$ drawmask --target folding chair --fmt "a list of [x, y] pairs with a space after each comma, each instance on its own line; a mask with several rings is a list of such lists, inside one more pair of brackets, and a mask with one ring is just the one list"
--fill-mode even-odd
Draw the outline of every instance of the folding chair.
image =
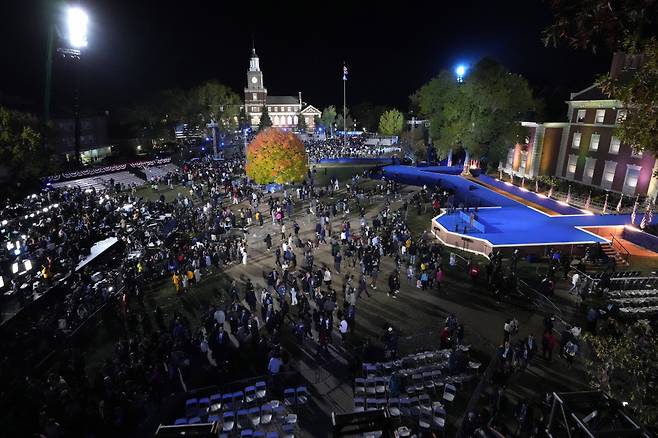
[[435, 385], [432, 379], [432, 372], [430, 371], [426, 371], [422, 373], [424, 388], [424, 389], [431, 392], [435, 391]]
[[355, 398], [354, 399], [354, 413], [366, 411], [365, 410], [365, 399], [361, 397], [357, 397]]
[[366, 388], [365, 385], [366, 379], [364, 378], [355, 378], [354, 382], [354, 395], [357, 396], [365, 396], [366, 392]]
[[233, 393], [233, 409], [236, 410], [240, 410], [243, 408], [244, 404], [244, 394], [242, 391], [238, 391]]
[[260, 410], [261, 414], [261, 418], [260, 422], [262, 425], [266, 425], [270, 424], [273, 416], [273, 408], [271, 404], [267, 403], [262, 405]]
[[261, 431], [254, 431], [252, 438], [264, 438], [266, 437], [265, 432]]
[[443, 399], [451, 403], [454, 399], [457, 391], [455, 385], [449, 383], [445, 385], [444, 390]]
[[288, 388], [284, 389], [284, 402], [286, 406], [294, 406], [296, 401], [295, 400], [295, 388]]
[[377, 410], [377, 399], [375, 398], [367, 398], [366, 401], [366, 410], [369, 411]]
[[254, 428], [256, 428], [260, 425], [261, 419], [260, 407], [256, 406], [249, 409], [248, 412], [249, 417], [251, 424]]
[[180, 419], [176, 419], [174, 425], [184, 425], [188, 424], [188, 422], [187, 418], [178, 418]]
[[247, 388], [246, 386], [244, 393], [246, 404], [249, 405], [256, 401], [257, 397], [256, 392], [256, 387], [254, 386], [248, 386]]
[[284, 438], [294, 438], [295, 425], [293, 424], [287, 424], [282, 427], [283, 437]]
[[432, 419], [433, 428], [438, 429], [444, 429], [445, 425], [446, 413], [445, 409], [439, 404], [438, 404], [433, 407], [433, 421]]
[[256, 382], [255, 386], [256, 390], [256, 397], [260, 400], [262, 400], [266, 398], [267, 393], [266, 382], [262, 381], [258, 381], [260, 382]]
[[401, 413], [400, 404], [400, 399], [398, 398], [389, 398], [388, 403], [388, 410], [390, 415], [395, 418], [400, 417]]
[[241, 409], [237, 411], [236, 416], [238, 429], [246, 429], [250, 426], [250, 422], [247, 409]]
[[376, 379], [374, 378], [366, 378], [365, 383], [365, 387], [366, 395], [370, 396], [374, 396], [376, 393]]
[[250, 429], [246, 429], [241, 431], [240, 436], [242, 438], [252, 438], [253, 436], [253, 431]]
[[397, 435], [400, 437], [410, 437], [411, 435], [411, 431], [405, 426], [399, 426], [397, 430]]
[[377, 369], [376, 365], [369, 363], [363, 363], [362, 367], [364, 376], [369, 377], [373, 377], [376, 375]]
[[198, 399], [194, 398], [186, 400], [186, 416], [188, 417], [192, 417], [196, 415], [197, 415], [199, 406], [198, 403]]
[[266, 436], [266, 438], [279, 438], [279, 433], [275, 431], [271, 432], [268, 432]]
[[221, 394], [212, 394], [210, 398], [210, 412], [214, 413], [220, 411], [222, 406], [222, 398]]
[[297, 414], [291, 413], [285, 416], [285, 424], [296, 424], [297, 422]]
[[201, 418], [197, 416], [190, 418], [188, 424], [193, 425], [191, 424], [196, 424], [201, 423]]
[[418, 425], [421, 430], [429, 430], [432, 424], [433, 418], [431, 409], [426, 409], [425, 407], [421, 407], [419, 414], [419, 418]]
[[279, 406], [274, 407], [274, 414], [276, 418], [279, 423], [284, 422], [287, 413], [285, 408], [284, 407], [279, 405]]
[[377, 395], [383, 395], [386, 393], [386, 389], [388, 384], [388, 379], [384, 377], [376, 377], [375, 380], [375, 390]]
[[408, 397], [401, 397], [400, 400], [400, 411], [402, 416], [410, 416], [411, 414], [411, 399]]
[[419, 402], [419, 398], [416, 396], [409, 398], [410, 402], [410, 415], [413, 416], [417, 416], [419, 413], [420, 407]]
[[225, 432], [229, 432], [233, 431], [235, 424], [235, 414], [231, 411], [227, 412], [224, 412], [223, 417], [223, 424], [222, 431]]
[[424, 389], [424, 385], [423, 381], [422, 374], [413, 374], [412, 377], [413, 384], [416, 392], [419, 393], [423, 391]]
[[431, 410], [432, 404], [430, 397], [427, 393], [424, 393], [419, 396], [419, 405], [424, 408]]
[[306, 387], [307, 386], [301, 386], [296, 388], [296, 402], [298, 405], [302, 405], [307, 403], [309, 397], [309, 393]]
[[210, 398], [207, 397], [199, 399], [199, 402], [198, 415], [204, 415], [208, 413], [210, 406]]
[[226, 393], [222, 395], [222, 407], [223, 411], [227, 412], [232, 411], [234, 410], [233, 399], [233, 394], [231, 393]]

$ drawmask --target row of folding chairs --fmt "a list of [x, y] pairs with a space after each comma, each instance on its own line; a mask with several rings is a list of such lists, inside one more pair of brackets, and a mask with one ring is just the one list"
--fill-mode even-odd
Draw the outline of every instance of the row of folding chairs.
[[625, 279], [617, 279], [611, 280], [610, 287], [611, 290], [644, 290], [651, 289], [655, 288], [658, 282], [656, 278], [642, 279]]
[[614, 291], [610, 291], [605, 294], [611, 298], [628, 298], [651, 297], [658, 297], [658, 290], [656, 289], [639, 290], [635, 289], [635, 290]]
[[[285, 425], [282, 427], [282, 431], [281, 435], [278, 431], [265, 432], [261, 431], [254, 431], [250, 429], [246, 429], [241, 431], [239, 437], [242, 438], [294, 438], [295, 434], [295, 425]], [[231, 435], [227, 433], [221, 433], [218, 438], [229, 438]]]
[[306, 386], [301, 386], [299, 387], [292, 387], [284, 389], [284, 401], [285, 405], [289, 407], [303, 405], [307, 403], [309, 399], [310, 394]]
[[444, 405], [439, 402], [432, 402], [428, 399], [420, 399], [417, 397], [410, 398], [406, 396], [401, 398], [391, 398], [387, 400], [381, 399], [372, 399], [354, 398], [355, 406], [354, 412], [360, 412], [387, 409], [392, 418], [411, 417], [417, 417], [419, 422], [419, 427], [424, 429], [435, 428], [444, 429], [447, 414]]
[[[611, 279], [624, 278], [633, 277], [637, 277], [641, 276], [641, 271], [618, 271], [617, 272], [609, 273]], [[588, 274], [592, 279], [598, 279], [603, 277], [604, 272], [596, 272]]]
[[447, 360], [451, 350], [443, 349], [445, 350], [429, 351], [408, 355], [398, 360], [386, 362], [368, 363], [363, 363], [362, 366], [363, 375], [366, 377], [374, 377], [378, 375], [390, 374], [394, 371], [405, 368], [415, 368], [421, 366], [435, 363], [440, 360], [442, 361]]
[[[437, 403], [432, 401], [431, 397], [426, 392], [417, 396], [392, 397], [388, 398], [354, 397], [355, 412], [359, 412], [389, 408], [394, 408], [398, 410], [402, 410], [403, 415], [413, 415], [416, 409], [420, 409], [421, 407], [430, 408]], [[452, 403], [457, 395], [457, 388], [452, 384], [446, 384], [443, 391], [442, 400], [445, 402]]]
[[258, 430], [259, 427], [266, 428], [276, 425], [282, 426], [293, 425], [297, 424], [297, 415], [293, 413], [289, 413], [279, 401], [272, 401], [259, 406], [255, 406], [248, 409], [242, 409], [235, 411], [225, 411], [221, 414], [210, 414], [206, 417], [197, 416], [189, 419], [185, 418], [180, 418], [175, 421], [175, 425], [210, 423], [220, 422], [222, 427], [222, 432], [230, 433], [236, 430], [240, 431], [245, 430]]
[[209, 413], [216, 413], [222, 411], [236, 411], [241, 409], [246, 406], [251, 406], [263, 402], [267, 396], [267, 389], [265, 381], [258, 381], [255, 385], [246, 387], [243, 391], [230, 392], [222, 394], [214, 394], [209, 397], [199, 398], [191, 398], [186, 401], [186, 416], [190, 418], [192, 417], [205, 415]]

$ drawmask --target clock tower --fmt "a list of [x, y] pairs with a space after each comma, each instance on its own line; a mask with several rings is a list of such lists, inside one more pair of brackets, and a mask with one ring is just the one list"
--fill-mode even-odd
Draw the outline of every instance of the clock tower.
[[259, 65], [259, 59], [254, 47], [253, 47], [249, 64], [249, 69], [247, 73], [247, 85], [244, 90], [245, 94], [244, 102], [247, 109], [246, 113], [251, 116], [260, 115], [262, 110], [262, 106], [266, 104], [267, 96], [267, 90], [263, 84], [263, 75]]

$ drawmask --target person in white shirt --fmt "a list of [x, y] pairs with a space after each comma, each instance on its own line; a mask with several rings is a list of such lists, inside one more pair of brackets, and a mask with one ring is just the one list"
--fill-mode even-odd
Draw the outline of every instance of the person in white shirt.
[[580, 277], [579, 273], [576, 272], [572, 277], [572, 286], [569, 291], [569, 293], [570, 293], [578, 288]]
[[345, 341], [347, 336], [348, 330], [348, 324], [345, 318], [343, 317], [339, 325], [339, 330], [342, 340], [343, 344]]

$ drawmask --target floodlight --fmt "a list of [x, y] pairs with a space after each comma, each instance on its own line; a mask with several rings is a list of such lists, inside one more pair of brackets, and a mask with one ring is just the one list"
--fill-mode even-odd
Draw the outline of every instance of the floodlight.
[[68, 11], [67, 15], [68, 37], [70, 45], [75, 48], [81, 48], [87, 46], [88, 17], [87, 13], [80, 8], [76, 7], [71, 7]]

